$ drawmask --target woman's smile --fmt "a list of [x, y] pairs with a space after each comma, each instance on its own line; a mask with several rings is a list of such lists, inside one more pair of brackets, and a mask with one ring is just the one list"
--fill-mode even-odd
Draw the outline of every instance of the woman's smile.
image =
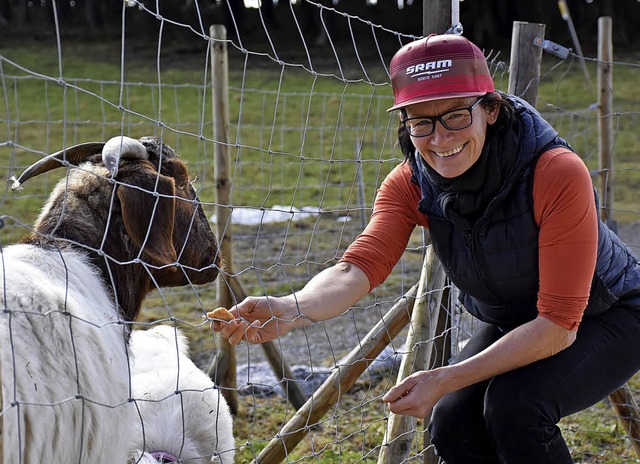
[[453, 157], [459, 154], [466, 147], [468, 143], [466, 142], [458, 147], [448, 151], [442, 152], [432, 151], [433, 154], [441, 158], [448, 158]]

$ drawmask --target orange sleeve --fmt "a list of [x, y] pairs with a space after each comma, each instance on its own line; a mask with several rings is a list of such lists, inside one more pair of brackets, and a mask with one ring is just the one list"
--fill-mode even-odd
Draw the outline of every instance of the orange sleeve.
[[583, 161], [576, 154], [565, 149], [557, 148], [544, 153], [539, 159], [535, 171], [533, 190], [535, 220], [539, 226], [539, 289], [537, 306], [540, 315], [567, 329], [577, 329], [587, 304], [597, 256], [598, 224], [591, 177]]
[[[539, 314], [568, 329], [577, 329], [587, 303], [597, 252], [597, 219], [591, 179], [587, 168], [577, 155], [564, 149], [554, 149], [541, 156], [536, 167], [533, 190], [535, 219], [540, 228], [539, 239], [539, 262], [540, 284], [538, 298]], [[367, 227], [348, 248], [341, 260], [356, 265], [368, 276], [371, 290], [384, 281], [402, 256], [413, 230], [417, 225], [428, 227], [427, 218], [416, 209], [421, 196], [419, 188], [410, 181], [411, 171], [407, 163], [403, 163], [395, 168], [387, 177], [378, 191], [371, 219]]]
[[370, 291], [383, 282], [390, 274], [404, 252], [414, 229], [418, 225], [428, 227], [426, 216], [417, 210], [417, 205], [421, 197], [420, 188], [411, 181], [411, 169], [408, 163], [402, 163], [393, 169], [380, 186], [375, 199], [372, 215], [366, 228], [346, 250], [341, 260], [358, 266], [370, 280]]

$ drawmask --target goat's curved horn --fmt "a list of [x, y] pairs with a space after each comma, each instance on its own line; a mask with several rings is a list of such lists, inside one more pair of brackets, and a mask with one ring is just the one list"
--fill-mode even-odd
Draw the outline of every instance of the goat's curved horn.
[[78, 165], [90, 156], [100, 153], [105, 144], [104, 142], [88, 142], [69, 147], [46, 157], [33, 164], [24, 171], [18, 179], [14, 179], [12, 190], [16, 190], [20, 188], [23, 183], [32, 177], [36, 176], [65, 165], [71, 164]]
[[107, 141], [102, 150], [102, 159], [104, 164], [109, 170], [113, 178], [117, 175], [119, 162], [121, 157], [127, 159], [148, 159], [149, 157], [145, 146], [139, 141], [126, 136], [116, 136]]

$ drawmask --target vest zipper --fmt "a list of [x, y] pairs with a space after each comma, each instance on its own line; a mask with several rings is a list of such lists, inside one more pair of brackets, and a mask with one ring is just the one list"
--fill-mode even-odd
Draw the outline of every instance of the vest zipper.
[[483, 268], [480, 263], [481, 255], [479, 251], [478, 241], [475, 233], [473, 232], [477, 229], [478, 223], [476, 223], [473, 227], [471, 231], [464, 233], [467, 239], [475, 272], [478, 277], [486, 289], [490, 294], [495, 296], [495, 294], [485, 278], [486, 274]]

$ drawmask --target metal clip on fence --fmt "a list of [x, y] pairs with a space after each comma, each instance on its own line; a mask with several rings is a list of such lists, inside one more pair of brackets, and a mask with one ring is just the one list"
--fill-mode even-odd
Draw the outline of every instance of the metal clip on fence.
[[445, 33], [448, 34], [462, 35], [463, 33], [463, 27], [461, 23], [456, 23], [458, 24], [453, 24], [449, 27]]
[[563, 60], [567, 58], [571, 55], [571, 49], [569, 49], [551, 41], [543, 39], [539, 37], [534, 37], [534, 45], [541, 48], [545, 51], [550, 53], [558, 57]]

